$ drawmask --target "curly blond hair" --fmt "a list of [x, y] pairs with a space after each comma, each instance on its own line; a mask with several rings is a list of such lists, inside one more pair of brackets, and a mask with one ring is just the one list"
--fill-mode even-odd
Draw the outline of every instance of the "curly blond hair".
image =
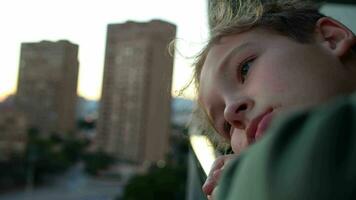
[[308, 1], [294, 0], [225, 0], [209, 0], [209, 22], [211, 30], [210, 34], [210, 38], [207, 44], [195, 58], [194, 67], [194, 80], [199, 90], [199, 81], [201, 70], [206, 58], [207, 54], [211, 47], [223, 37], [241, 33], [252, 29], [258, 27], [267, 29], [289, 37], [301, 43], [308, 43], [313, 42], [314, 37], [313, 37], [316, 21], [325, 16], [318, 11], [319, 5]]

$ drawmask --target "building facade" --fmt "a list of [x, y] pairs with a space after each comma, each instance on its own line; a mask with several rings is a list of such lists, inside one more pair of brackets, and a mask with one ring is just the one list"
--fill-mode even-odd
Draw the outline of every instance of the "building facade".
[[38, 43], [22, 43], [21, 48], [20, 65], [17, 91], [15, 99], [17, 107], [25, 113], [30, 127], [38, 129], [42, 134], [47, 135], [51, 133], [68, 134], [75, 130], [75, 110], [77, 99], [77, 87], [79, 66], [78, 57], [78, 46], [67, 41], [50, 42], [48, 41], [42, 41]]
[[168, 50], [169, 43], [174, 39], [176, 32], [176, 26], [169, 23], [157, 20], [154, 20], [147, 23], [141, 23], [129, 22], [122, 24], [108, 24], [106, 51], [103, 84], [99, 115], [97, 141], [98, 147], [120, 159], [137, 163], [149, 162], [162, 160], [168, 151], [169, 147], [170, 113], [171, 89], [173, 66], [173, 56], [169, 55]]

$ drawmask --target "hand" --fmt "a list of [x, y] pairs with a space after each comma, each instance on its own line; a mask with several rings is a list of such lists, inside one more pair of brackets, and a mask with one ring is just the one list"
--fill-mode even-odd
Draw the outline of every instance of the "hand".
[[223, 169], [226, 164], [227, 163], [234, 158], [238, 157], [237, 156], [236, 154], [231, 154], [227, 155], [219, 156], [214, 162], [207, 178], [202, 188], [204, 193], [208, 196], [208, 199], [211, 200], [212, 198], [211, 196], [214, 190], [217, 185], [219, 179], [222, 173]]

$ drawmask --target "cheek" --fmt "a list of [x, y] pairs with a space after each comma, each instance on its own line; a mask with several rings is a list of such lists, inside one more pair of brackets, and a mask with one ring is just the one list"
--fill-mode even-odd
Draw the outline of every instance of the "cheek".
[[288, 80], [284, 80], [284, 72], [280, 70], [273, 67], [269, 67], [267, 66], [262, 68], [258, 69], [251, 74], [251, 80], [248, 85], [248, 89], [252, 95], [253, 94], [259, 96], [263, 95], [264, 96], [273, 96], [277, 95], [279, 96], [283, 94], [289, 86]]

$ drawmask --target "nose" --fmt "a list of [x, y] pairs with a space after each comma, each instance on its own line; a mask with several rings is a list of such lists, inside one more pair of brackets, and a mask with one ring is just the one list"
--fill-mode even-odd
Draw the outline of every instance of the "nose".
[[239, 129], [245, 129], [246, 127], [246, 117], [247, 113], [251, 110], [254, 104], [252, 100], [248, 98], [244, 98], [237, 101], [235, 100], [236, 101], [227, 102], [225, 106], [224, 115], [225, 120], [232, 126]]

